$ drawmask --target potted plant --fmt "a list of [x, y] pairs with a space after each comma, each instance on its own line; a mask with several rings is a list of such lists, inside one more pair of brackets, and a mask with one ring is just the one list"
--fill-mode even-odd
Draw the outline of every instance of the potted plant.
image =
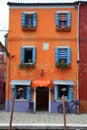
[[56, 63], [56, 67], [60, 68], [62, 70], [66, 69], [64, 68], [69, 68], [70, 66], [70, 64], [67, 64], [65, 60], [63, 58], [60, 62]]

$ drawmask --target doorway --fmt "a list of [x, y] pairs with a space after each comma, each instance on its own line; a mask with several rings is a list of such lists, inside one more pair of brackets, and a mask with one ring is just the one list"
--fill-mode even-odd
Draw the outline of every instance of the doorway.
[[48, 111], [49, 103], [49, 88], [45, 87], [37, 87], [36, 90], [36, 110], [39, 111]]

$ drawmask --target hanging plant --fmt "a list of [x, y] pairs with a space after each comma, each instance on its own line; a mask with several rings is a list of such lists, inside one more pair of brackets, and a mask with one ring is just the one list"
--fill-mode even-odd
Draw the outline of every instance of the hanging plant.
[[62, 59], [61, 62], [57, 63], [56, 62], [56, 67], [62, 68], [60, 69], [62, 70], [66, 68], [69, 68], [70, 66], [70, 64], [68, 64], [65, 62], [66, 61]]
[[56, 63], [56, 67], [60, 68], [62, 70], [66, 68], [69, 68], [70, 66], [70, 64], [64, 63]]

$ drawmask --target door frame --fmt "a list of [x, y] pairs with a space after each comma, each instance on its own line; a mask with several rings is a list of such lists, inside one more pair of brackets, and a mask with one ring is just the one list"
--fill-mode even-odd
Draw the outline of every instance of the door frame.
[[[51, 88], [49, 88], [48, 92], [49, 90], [48, 94], [49, 92], [48, 103], [48, 112], [51, 112]], [[36, 109], [36, 88], [34, 88], [34, 112], [38, 111]]]

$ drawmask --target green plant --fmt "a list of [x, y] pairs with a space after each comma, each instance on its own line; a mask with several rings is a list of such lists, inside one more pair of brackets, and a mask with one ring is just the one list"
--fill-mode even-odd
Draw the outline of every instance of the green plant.
[[66, 69], [64, 68], [69, 68], [70, 66], [70, 64], [64, 63], [56, 63], [56, 67], [61, 68], [61, 70]]

